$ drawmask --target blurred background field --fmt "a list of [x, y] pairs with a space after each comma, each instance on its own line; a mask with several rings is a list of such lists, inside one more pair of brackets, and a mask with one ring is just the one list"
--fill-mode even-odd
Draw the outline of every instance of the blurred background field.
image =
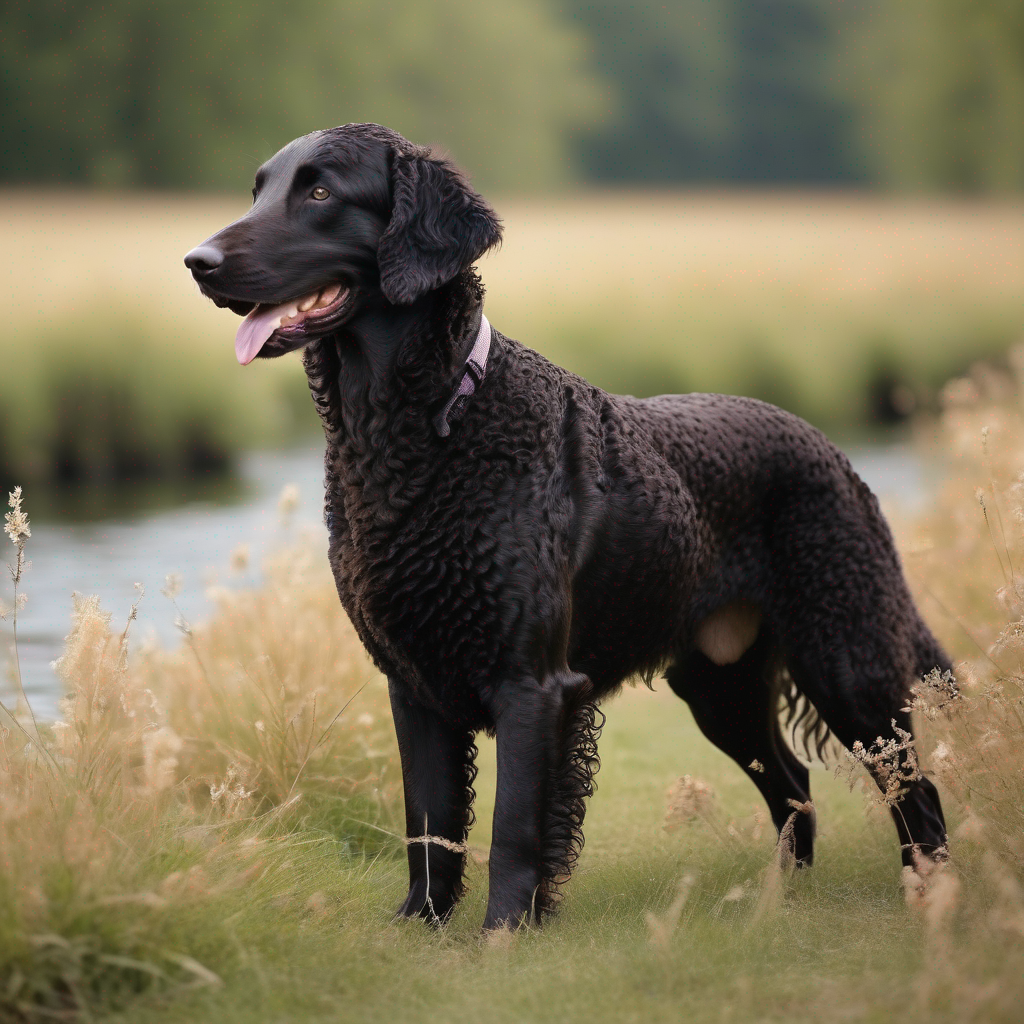
[[1021, 189], [1024, 179], [1024, 18], [1016, 4], [923, 0], [894, 5], [875, 0], [680, 0], [679, 4], [514, 0], [501, 4], [295, 0], [286, 19], [270, 0], [239, 6], [121, 0], [106, 5], [10, 0], [0, 23], [0, 236], [10, 257], [0, 290], [9, 315], [0, 354], [10, 372], [0, 375], [0, 484], [30, 481], [63, 487], [39, 492], [44, 514], [84, 506], [69, 488], [134, 481], [142, 508], [186, 499], [198, 480], [228, 479], [246, 450], [294, 443], [317, 432], [295, 358], [242, 371], [231, 363], [232, 316], [199, 299], [179, 261], [186, 250], [244, 210], [254, 168], [295, 135], [351, 120], [377, 120], [453, 155], [506, 217], [507, 244], [482, 264], [496, 325], [611, 390], [643, 395], [682, 390], [728, 390], [776, 401], [842, 438], [873, 434], [933, 400], [942, 380], [1015, 341], [1021, 329]]

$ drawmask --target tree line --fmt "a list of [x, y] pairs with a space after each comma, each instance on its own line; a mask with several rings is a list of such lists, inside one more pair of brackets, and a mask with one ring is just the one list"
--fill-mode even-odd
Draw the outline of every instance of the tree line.
[[0, 180], [11, 182], [67, 181], [120, 187], [233, 188], [285, 141], [312, 129], [357, 120], [381, 121], [422, 142], [441, 142], [486, 188], [545, 189], [576, 181], [667, 183], [711, 181], [881, 184], [909, 188], [1004, 191], [1024, 185], [1024, 6], [1017, 0], [678, 0], [502, 0], [501, 5], [459, 0], [252, 0], [244, 5], [195, 0], [2, 0], [0, 30]]

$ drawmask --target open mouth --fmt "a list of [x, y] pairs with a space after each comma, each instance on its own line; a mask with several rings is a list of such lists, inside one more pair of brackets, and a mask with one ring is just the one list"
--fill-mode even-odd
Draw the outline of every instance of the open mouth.
[[245, 365], [252, 361], [271, 337], [278, 332], [292, 337], [304, 331], [307, 323], [329, 317], [343, 306], [350, 292], [339, 283], [333, 283], [297, 299], [277, 305], [258, 304], [245, 317], [236, 334], [236, 356], [240, 364]]

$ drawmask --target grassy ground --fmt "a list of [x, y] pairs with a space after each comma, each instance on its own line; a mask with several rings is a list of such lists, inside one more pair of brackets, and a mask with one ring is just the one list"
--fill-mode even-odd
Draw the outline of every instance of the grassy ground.
[[[981, 354], [1001, 351], [1018, 336], [1022, 319], [1024, 208], [1020, 203], [973, 204], [941, 200], [908, 202], [822, 194], [594, 194], [556, 199], [496, 202], [506, 222], [506, 244], [480, 264], [489, 289], [488, 310], [496, 326], [613, 391], [642, 394], [703, 389], [745, 393], [775, 401], [833, 430], [864, 423], [874, 390], [903, 379], [925, 392]], [[281, 442], [314, 425], [297, 357], [240, 369], [231, 345], [237, 319], [200, 298], [180, 260], [187, 249], [245, 211], [244, 188], [236, 199], [190, 197], [24, 192], [0, 192], [0, 241], [15, 254], [0, 287], [10, 317], [0, 345], [0, 359], [18, 372], [0, 375], [0, 479], [14, 482], [77, 474], [84, 479], [173, 474], [224, 461], [241, 448]]]
[[[387, 912], [401, 896], [404, 877], [400, 863], [379, 864], [353, 893], [342, 886], [334, 899], [356, 898], [351, 912], [298, 921], [286, 962], [276, 958], [281, 936], [264, 935], [263, 969], [272, 971], [262, 994], [242, 1004], [228, 989], [198, 993], [194, 1003], [168, 1008], [165, 1019], [266, 1020], [267, 997], [283, 1019], [301, 1008], [311, 1019], [414, 1020], [449, 1013], [462, 1019], [514, 1021], [830, 1019], [838, 993], [854, 1009], [870, 1005], [849, 997], [864, 983], [907, 999], [920, 966], [922, 940], [904, 903], [888, 821], [864, 821], [864, 801], [823, 774], [816, 780], [823, 826], [819, 869], [787, 881], [762, 900], [763, 874], [775, 869], [767, 829], [757, 841], [751, 837], [756, 796], [740, 773], [705, 745], [677, 699], [662, 695], [630, 694], [611, 709], [601, 789], [589, 812], [588, 849], [559, 920], [541, 932], [516, 936], [508, 949], [493, 949], [476, 933], [484, 905], [484, 868], [474, 868], [472, 896], [445, 938], [426, 936], [421, 925], [389, 924]], [[742, 819], [737, 838], [718, 835], [704, 823], [689, 823], [670, 836], [662, 830], [665, 788], [683, 769], [711, 779], [721, 796], [716, 809], [723, 831], [734, 814]], [[676, 923], [672, 905], [682, 884], [692, 887]], [[296, 969], [314, 984], [300, 986], [309, 996], [296, 1002]]]
[[[660, 693], [630, 692], [609, 708], [599, 792], [588, 813], [587, 848], [558, 920], [541, 931], [516, 935], [506, 948], [494, 948], [479, 937], [486, 886], [485, 868], [474, 863], [469, 898], [443, 936], [418, 923], [391, 923], [388, 915], [404, 894], [404, 864], [395, 855], [342, 867], [327, 850], [290, 867], [278, 915], [242, 896], [213, 931], [226, 946], [236, 937], [230, 980], [221, 988], [204, 988], [170, 1003], [147, 1003], [146, 1017], [154, 1021], [380, 1020], [454, 1019], [508, 1021], [832, 1019], [830, 991], [845, 994], [868, 981], [905, 997], [920, 966], [921, 938], [903, 898], [890, 824], [878, 814], [866, 820], [864, 799], [821, 771], [816, 781], [823, 830], [819, 868], [785, 882], [756, 921], [763, 873], [774, 869], [770, 828], [752, 839], [757, 794], [740, 772], [703, 741], [681, 703], [662, 687]], [[715, 830], [702, 820], [686, 823], [670, 835], [663, 830], [666, 789], [684, 770], [715, 781]], [[494, 774], [487, 755], [479, 789], [481, 824], [472, 840], [485, 851]], [[684, 878], [693, 885], [674, 931], [670, 907]], [[654, 936], [658, 925], [665, 930], [664, 946]], [[663, 918], [652, 929], [647, 914]], [[735, 818], [736, 838], [725, 831]], [[892, 964], [895, 947], [903, 963]]]
[[[959, 695], [938, 678], [919, 685], [914, 700], [923, 737], [916, 754], [941, 787], [951, 830], [951, 863], [942, 870], [901, 873], [892, 822], [855, 772], [812, 771], [820, 834], [816, 865], [796, 875], [785, 870], [760, 801], [740, 770], [702, 740], [684, 706], [666, 690], [629, 689], [608, 705], [598, 792], [588, 811], [586, 848], [559, 915], [542, 929], [481, 937], [494, 766], [492, 746], [483, 738], [468, 896], [444, 931], [389, 918], [405, 889], [400, 783], [383, 682], [371, 670], [338, 604], [322, 554], [297, 547], [276, 557], [259, 592], [216, 590], [219, 612], [206, 627], [181, 622], [183, 645], [173, 652], [147, 648], [127, 659], [123, 631], [92, 601], [79, 599], [59, 672], [67, 689], [62, 722], [39, 731], [23, 703], [0, 734], [0, 1019], [16, 1021], [417, 1021], [428, 1019], [516, 1021], [889, 1021], [898, 1015], [925, 1021], [1018, 1021], [1024, 989], [1024, 668], [1024, 457], [1020, 375], [982, 370], [949, 386], [932, 442], [948, 459], [948, 483], [928, 517], [900, 527], [900, 542], [914, 587], [931, 622], [958, 658]], [[13, 511], [9, 530], [30, 554], [31, 540]], [[32, 584], [14, 561], [20, 593]]]

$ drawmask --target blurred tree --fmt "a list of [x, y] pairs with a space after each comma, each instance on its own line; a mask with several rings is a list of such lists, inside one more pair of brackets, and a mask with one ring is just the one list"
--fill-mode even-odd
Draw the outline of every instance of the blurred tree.
[[851, 112], [843, 100], [835, 64], [836, 38], [846, 14], [835, 0], [676, 0], [670, 5], [647, 0], [563, 0], [567, 13], [590, 30], [595, 42], [595, 63], [622, 91], [622, 113], [601, 132], [580, 141], [586, 167], [596, 178], [659, 181], [724, 179], [738, 181], [794, 180], [821, 181], [860, 177], [860, 169], [850, 163]]
[[570, 132], [590, 123], [607, 103], [607, 90], [588, 69], [579, 35], [553, 14], [544, 0], [505, 0], [500, 4], [480, 4], [470, 0], [292, 0], [286, 5], [261, 0], [225, 5], [205, 0], [108, 0], [104, 3], [51, 0], [3, 0], [0, 11], [0, 179], [29, 182], [78, 181], [116, 185], [237, 188], [259, 163], [292, 137], [341, 122], [368, 120], [383, 122], [421, 143], [441, 140], [484, 186], [525, 188], [547, 185], [573, 177]]
[[901, 187], [952, 188], [967, 191], [999, 191], [1024, 187], [1024, 2], [1014, 0], [872, 0], [847, 52], [853, 94], [863, 108], [863, 144], [883, 180]]

